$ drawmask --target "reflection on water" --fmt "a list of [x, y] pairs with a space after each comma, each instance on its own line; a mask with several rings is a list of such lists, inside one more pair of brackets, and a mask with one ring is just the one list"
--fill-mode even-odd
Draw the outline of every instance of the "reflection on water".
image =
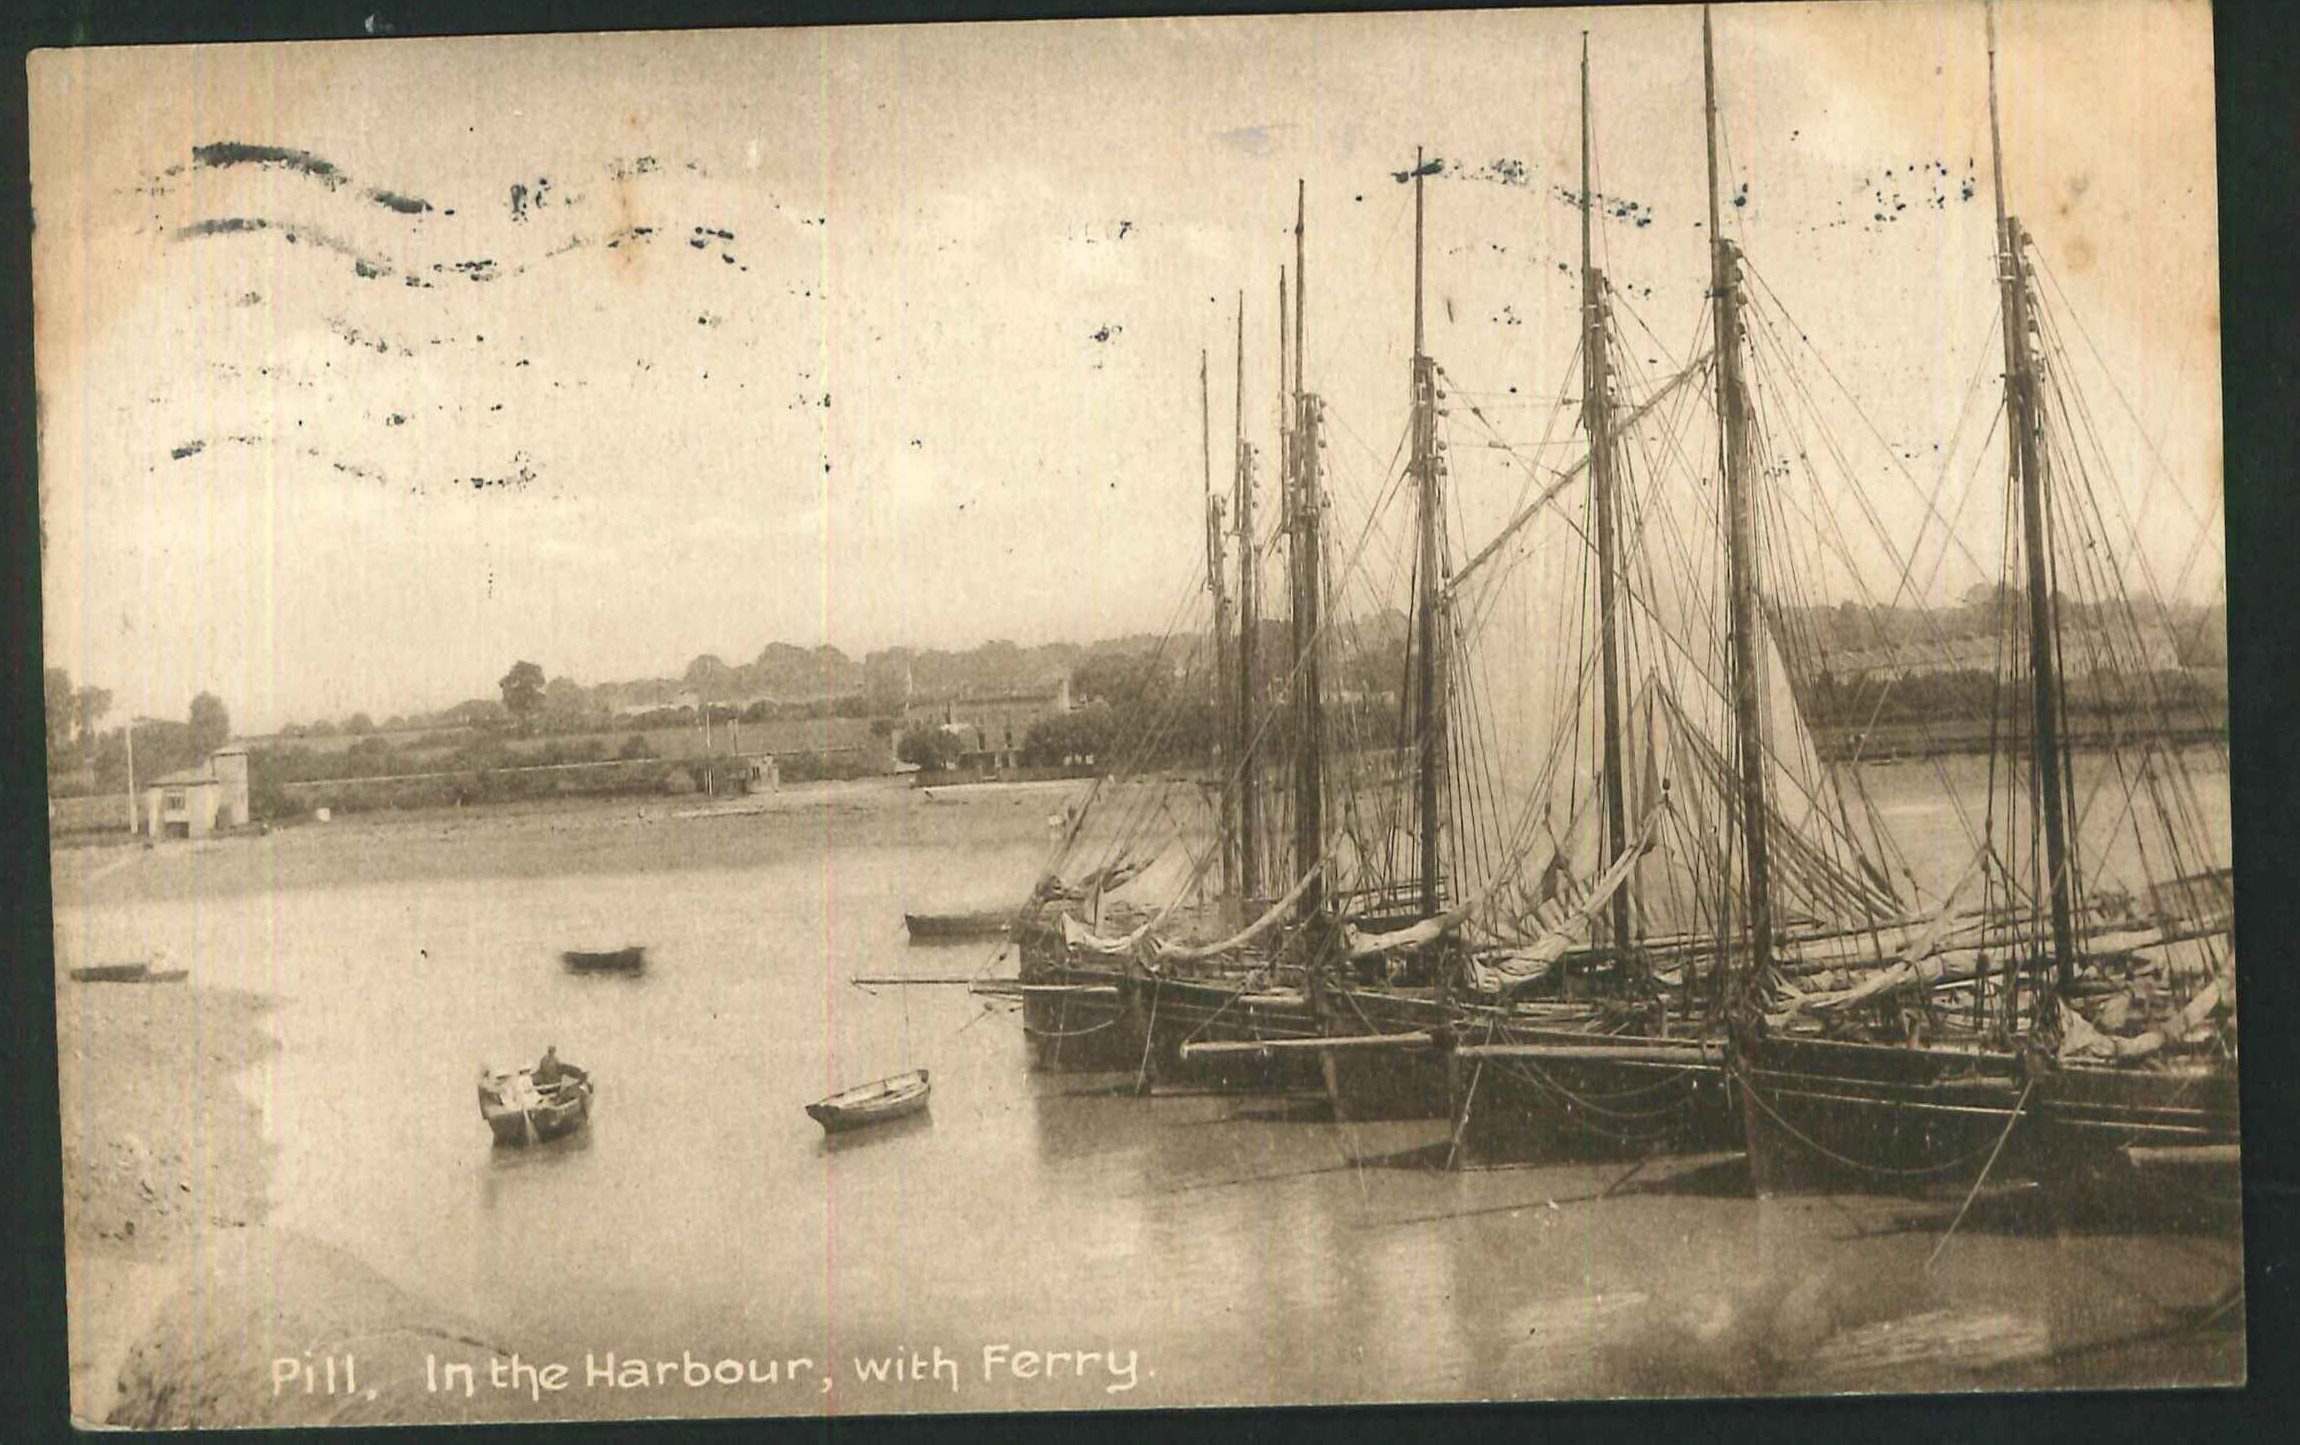
[[[783, 846], [746, 867], [565, 872], [476, 854], [463, 876], [78, 906], [61, 912], [76, 937], [126, 944], [134, 934], [197, 939], [200, 978], [277, 992], [282, 1050], [250, 1082], [277, 1143], [276, 1218], [352, 1251], [395, 1280], [545, 1354], [837, 1361], [837, 1409], [989, 1409], [1729, 1391], [1950, 1388], [2229, 1378], [2242, 1373], [2241, 1311], [2211, 1313], [2241, 1273], [2235, 1240], [2067, 1232], [2016, 1211], [1975, 1210], [1931, 1264], [1956, 1202], [1748, 1199], [1734, 1160], [1447, 1173], [1443, 1121], [1338, 1125], [1280, 1100], [1212, 1096], [1135, 1098], [1121, 1081], [1030, 1074], [1013, 1008], [945, 986], [857, 991], [850, 975], [970, 973], [996, 946], [909, 947], [900, 913], [955, 881], [1026, 887], [1041, 841], [1001, 811], [971, 845]], [[554, 1146], [493, 1148], [470, 1082], [482, 1058], [533, 1059], [552, 1043], [599, 1086], [589, 1129]], [[935, 1073], [931, 1114], [828, 1139], [801, 1108], [836, 1089], [923, 1065]], [[813, 1411], [826, 1397], [784, 1382], [701, 1392], [674, 1383], [575, 1407], [577, 1413]], [[1055, 1379], [984, 1378], [984, 1347], [1139, 1353], [1131, 1385], [1105, 1366]], [[961, 1384], [857, 1380], [852, 1361], [938, 1346], [962, 1363]], [[569, 976], [558, 952], [599, 937], [646, 943], [651, 971], [640, 979]]]
[[890, 1147], [897, 1141], [932, 1127], [933, 1123], [931, 1112], [902, 1117], [862, 1129], [833, 1133], [827, 1132], [817, 1145], [818, 1154], [832, 1154], [874, 1148]]

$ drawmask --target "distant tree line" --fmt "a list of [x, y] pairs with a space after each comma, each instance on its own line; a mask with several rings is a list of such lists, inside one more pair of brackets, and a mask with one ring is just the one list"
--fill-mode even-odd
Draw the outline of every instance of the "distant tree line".
[[49, 796], [62, 798], [125, 791], [129, 781], [131, 742], [135, 778], [139, 787], [159, 776], [195, 766], [231, 739], [231, 724], [225, 704], [214, 694], [202, 691], [190, 700], [184, 721], [136, 717], [109, 728], [101, 726], [115, 704], [111, 690], [95, 685], [74, 686], [67, 668], [44, 669], [45, 737]]
[[[1800, 702], [1806, 719], [1815, 725], [1850, 727], [1942, 721], [1984, 721], [1993, 716], [2004, 719], [2008, 729], [2028, 727], [2030, 689], [2027, 679], [1978, 669], [1959, 669], [1890, 678], [1840, 679], [1824, 667], [1801, 689]], [[2091, 716], [2125, 715], [2145, 706], [2169, 715], [2225, 710], [2226, 694], [2187, 670], [2165, 669], [2112, 677], [2071, 676], [2063, 686], [2063, 701], [2068, 714]]]
[[[1891, 648], [1921, 647], [1939, 641], [1995, 636], [2024, 608], [2025, 590], [2000, 583], [1981, 583], [1967, 589], [1955, 603], [1936, 607], [1861, 605], [1851, 601], [1781, 609], [1790, 632], [1811, 639], [1823, 657]], [[2226, 667], [2226, 605], [2173, 601], [2160, 608], [2144, 602], [2086, 602], [2063, 595], [2056, 600], [2062, 629], [2161, 628], [2172, 644], [2177, 665], [2186, 668]]]
[[[356, 738], [355, 745], [279, 763], [279, 778], [298, 781], [387, 775], [413, 751], [478, 761], [507, 739], [592, 739], [539, 755], [573, 761], [619, 753], [616, 737], [676, 726], [848, 718], [873, 718], [882, 737], [916, 698], [1007, 695], [1070, 679], [1074, 711], [1038, 721], [1024, 740], [1033, 763], [1091, 758], [1103, 765], [1170, 767], [1213, 757], [1218, 726], [1211, 638], [1135, 636], [1025, 647], [1002, 639], [959, 651], [891, 647], [855, 658], [836, 648], [770, 643], [747, 662], [697, 655], [677, 676], [585, 685], [522, 658], [498, 680], [496, 695], [377, 721], [366, 712], [283, 725], [278, 742]], [[1941, 607], [1838, 604], [1784, 609], [1780, 621], [1798, 639], [1808, 710], [1818, 723], [1976, 715], [1996, 692], [1995, 678], [1971, 669], [1910, 675], [1888, 686], [1831, 669], [1850, 654], [1994, 634], [2021, 600], [2019, 590], [1986, 583]], [[1409, 691], [1408, 618], [1392, 609], [1332, 627], [1326, 642], [1329, 723], [1349, 747], [1370, 748], [1402, 740], [1400, 701]], [[59, 795], [125, 787], [126, 726], [103, 727], [113, 695], [51, 668], [46, 683], [51, 790]], [[230, 735], [222, 703], [204, 692], [182, 722], [136, 721], [136, 772], [145, 777], [190, 766]], [[1274, 760], [1291, 757], [1296, 723], [1289, 687], [1290, 623], [1265, 617], [1259, 630], [1262, 748]], [[2175, 603], [2138, 611], [2145, 626], [2163, 626], [2181, 669], [2209, 671], [2226, 665], [2224, 606]], [[956, 761], [960, 740], [928, 729], [904, 729], [904, 760], [946, 766]], [[2127, 608], [2062, 599], [2064, 627], [2121, 626]], [[2179, 707], [2203, 686], [2192, 677], [2169, 673], [2154, 680], [2158, 695]], [[2071, 682], [2072, 708], [2106, 695]]]
[[[1127, 769], [1197, 766], [1237, 752], [1237, 718], [1224, 727], [1217, 694], [1235, 688], [1235, 652], [1226, 653], [1217, 666], [1209, 638], [1191, 637], [1135, 650], [1103, 649], [1084, 656], [1070, 674], [1074, 710], [1042, 719], [1030, 728], [1025, 741], [1025, 761], [1051, 765], [1079, 759]], [[1336, 624], [1325, 641], [1328, 734], [1349, 749], [1390, 747], [1400, 742], [1399, 699], [1407, 672], [1407, 627], [1404, 615], [1393, 610]], [[1300, 724], [1293, 688], [1290, 623], [1265, 618], [1256, 634], [1256, 692], [1251, 711], [1257, 754], [1274, 766], [1292, 759]]]

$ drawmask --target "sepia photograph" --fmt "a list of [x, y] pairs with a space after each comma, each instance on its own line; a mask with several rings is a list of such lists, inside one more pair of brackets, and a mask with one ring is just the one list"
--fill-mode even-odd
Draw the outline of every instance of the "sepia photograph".
[[38, 49], [27, 60], [42, 673], [70, 1415], [83, 1428], [393, 1425], [2216, 1388], [2247, 1383], [2213, 15], [2205, 0], [1845, 1], [414, 37]]

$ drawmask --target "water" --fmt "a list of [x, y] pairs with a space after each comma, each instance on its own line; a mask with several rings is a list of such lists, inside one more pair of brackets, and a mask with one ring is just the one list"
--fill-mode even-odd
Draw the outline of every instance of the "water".
[[[910, 947], [902, 909], [1019, 896], [1047, 843], [1044, 797], [940, 805], [867, 789], [837, 807], [712, 820], [579, 812], [342, 827], [162, 855], [58, 895], [68, 959], [136, 952], [163, 938], [201, 980], [274, 992], [281, 1051], [247, 1083], [277, 1147], [274, 1219], [336, 1244], [535, 1358], [695, 1361], [810, 1361], [794, 1383], [573, 1390], [546, 1409], [581, 1414], [1060, 1408], [1774, 1390], [1990, 1388], [2231, 1378], [2243, 1369], [2240, 1328], [2183, 1329], [2239, 1281], [2235, 1240], [2060, 1234], [1983, 1212], [1926, 1268], [1955, 1203], [1746, 1199], [1733, 1164], [1441, 1172], [1444, 1123], [1338, 1125], [1285, 1100], [1209, 1096], [1132, 1099], [1101, 1078], [1030, 1074], [1011, 1011], [946, 986], [859, 991], [854, 975], [973, 973], [996, 946]], [[567, 1143], [532, 1151], [491, 1148], [472, 1090], [481, 1060], [532, 1061], [549, 1042], [599, 1082], [592, 1126]], [[837, 1088], [923, 1065], [935, 1078], [929, 1118], [828, 1141], [800, 1106]], [[646, 943], [651, 971], [638, 980], [567, 975], [560, 950]], [[985, 1347], [1069, 1353], [1056, 1379], [985, 1368]], [[926, 1357], [925, 1380], [868, 1382], [855, 1366], [900, 1352]], [[1915, 784], [1883, 806], [1931, 817]], [[931, 1373], [935, 1348], [956, 1365], [957, 1387]]]
[[[2105, 755], [2080, 751], [2072, 760], [2072, 835], [2080, 848], [2086, 876], [2095, 888], [2120, 888], [2136, 893], [2148, 883], [2227, 864], [2231, 856], [2231, 814], [2224, 751], [2198, 747], [2167, 754], [2153, 766], [2159, 780], [2156, 792], [2124, 786], [2137, 773], [2114, 769]], [[2016, 834], [2008, 823], [2003, 766], [1983, 756], [1959, 755], [1868, 766], [1860, 770], [1862, 785], [1915, 877], [1933, 894], [1950, 886], [1971, 860], [1984, 830], [1994, 838], [1998, 855], [2023, 868], [2030, 864], [2031, 832], [2024, 822]], [[2159, 808], [2175, 817], [2169, 824], [2159, 816]]]

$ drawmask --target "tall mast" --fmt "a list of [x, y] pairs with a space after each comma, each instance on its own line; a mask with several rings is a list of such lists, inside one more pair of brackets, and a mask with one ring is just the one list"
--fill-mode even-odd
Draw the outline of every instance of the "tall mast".
[[1298, 399], [1305, 391], [1306, 331], [1306, 258], [1304, 249], [1306, 192], [1306, 181], [1297, 178], [1297, 218], [1293, 233], [1296, 243], [1294, 278], [1294, 318], [1292, 355], [1294, 391]]
[[1212, 484], [1209, 358], [1202, 349], [1200, 373], [1207, 586], [1211, 594], [1213, 656], [1211, 670], [1214, 714], [1213, 753], [1219, 800], [1220, 867], [1223, 898], [1235, 898], [1237, 833], [1234, 823], [1234, 790], [1227, 776], [1226, 757], [1229, 738], [1229, 607], [1226, 591], [1224, 543], [1225, 511], [1222, 498]]
[[1759, 647], [1754, 523], [1746, 400], [1740, 357], [1741, 305], [1738, 253], [1722, 234], [1718, 161], [1718, 128], [1711, 20], [1706, 5], [1702, 16], [1709, 226], [1712, 245], [1712, 293], [1723, 492], [1726, 511], [1730, 600], [1730, 666], [1740, 784], [1740, 811], [1750, 947], [1747, 972], [1728, 971], [1728, 1005], [1737, 1021], [1746, 1006], [1746, 983], [1762, 978], [1773, 963], [1764, 742], [1758, 689]]
[[2067, 827], [2059, 711], [2060, 680], [2043, 473], [2038, 444], [2040, 432], [2036, 372], [2031, 345], [2030, 291], [2025, 258], [2025, 234], [2018, 220], [2007, 213], [1997, 93], [1994, 6], [1987, 11], [1991, 142], [2004, 347], [2006, 408], [2012, 444], [2007, 451], [2013, 482], [2021, 497], [2025, 558], [2035, 779], [2045, 845], [2055, 978], [2061, 988], [2071, 983], [2075, 963], [2070, 900], [2072, 867]]
[[1237, 529], [1239, 612], [1234, 721], [1237, 742], [1236, 823], [1239, 898], [1256, 899], [1260, 890], [1258, 841], [1259, 783], [1256, 765], [1256, 698], [1255, 657], [1259, 628], [1258, 593], [1258, 558], [1253, 510], [1252, 453], [1244, 431], [1243, 291], [1238, 297], [1234, 467], [1235, 515]]
[[[1627, 849], [1622, 752], [1622, 710], [1617, 605], [1618, 543], [1616, 533], [1608, 341], [1603, 276], [1593, 259], [1593, 183], [1591, 161], [1591, 111], [1587, 36], [1584, 32], [1581, 71], [1581, 216], [1585, 381], [1584, 411], [1595, 522], [1602, 661], [1602, 785], [1606, 832], [1605, 855], [1607, 868]], [[1617, 889], [1610, 905], [1612, 946], [1617, 958], [1626, 964], [1632, 945], [1629, 892]]]
[[1280, 438], [1281, 479], [1283, 484], [1291, 476], [1291, 399], [1294, 387], [1289, 367], [1290, 345], [1290, 321], [1288, 273], [1282, 262], [1279, 271], [1278, 300], [1278, 350], [1279, 370], [1278, 403]]
[[1419, 827], [1420, 907], [1423, 916], [1435, 915], [1441, 909], [1442, 875], [1439, 798], [1441, 773], [1446, 757], [1445, 717], [1441, 701], [1438, 602], [1442, 494], [1436, 449], [1434, 366], [1426, 351], [1424, 325], [1424, 165], [1422, 151], [1417, 147], [1414, 176], [1415, 214], [1412, 386], [1412, 472], [1416, 480], [1419, 533], [1416, 598], [1416, 653], [1418, 658], [1416, 712], [1419, 738], [1417, 765], [1417, 815]]
[[[1295, 876], [1305, 876], [1323, 859], [1322, 774], [1323, 729], [1320, 622], [1321, 578], [1318, 399], [1306, 392], [1305, 298], [1306, 282], [1304, 227], [1306, 188], [1298, 181], [1292, 361], [1294, 423], [1291, 437], [1293, 636], [1299, 723], [1295, 751]], [[1302, 895], [1301, 912], [1304, 919], [1317, 919], [1323, 911], [1325, 888], [1323, 878], [1311, 882]]]
[[[1282, 261], [1279, 268], [1277, 330], [1278, 343], [1277, 448], [1278, 462], [1277, 485], [1280, 513], [1277, 530], [1288, 537], [1288, 604], [1289, 627], [1293, 627], [1291, 608], [1294, 596], [1293, 569], [1294, 413], [1291, 363], [1292, 341], [1288, 266]], [[1285, 705], [1299, 709], [1291, 689], [1298, 680], [1298, 673], [1290, 673]], [[1274, 834], [1267, 846], [1272, 859], [1277, 856], [1278, 844]], [[1297, 658], [1290, 648], [1296, 633], [1289, 631], [1289, 669]], [[1291, 875], [1282, 863], [1275, 869], [1290, 884]]]
[[1288, 268], [1281, 262], [1278, 281], [1278, 382], [1279, 480], [1282, 529], [1290, 533], [1292, 526], [1292, 490], [1294, 483], [1294, 382], [1291, 368], [1292, 340]]

